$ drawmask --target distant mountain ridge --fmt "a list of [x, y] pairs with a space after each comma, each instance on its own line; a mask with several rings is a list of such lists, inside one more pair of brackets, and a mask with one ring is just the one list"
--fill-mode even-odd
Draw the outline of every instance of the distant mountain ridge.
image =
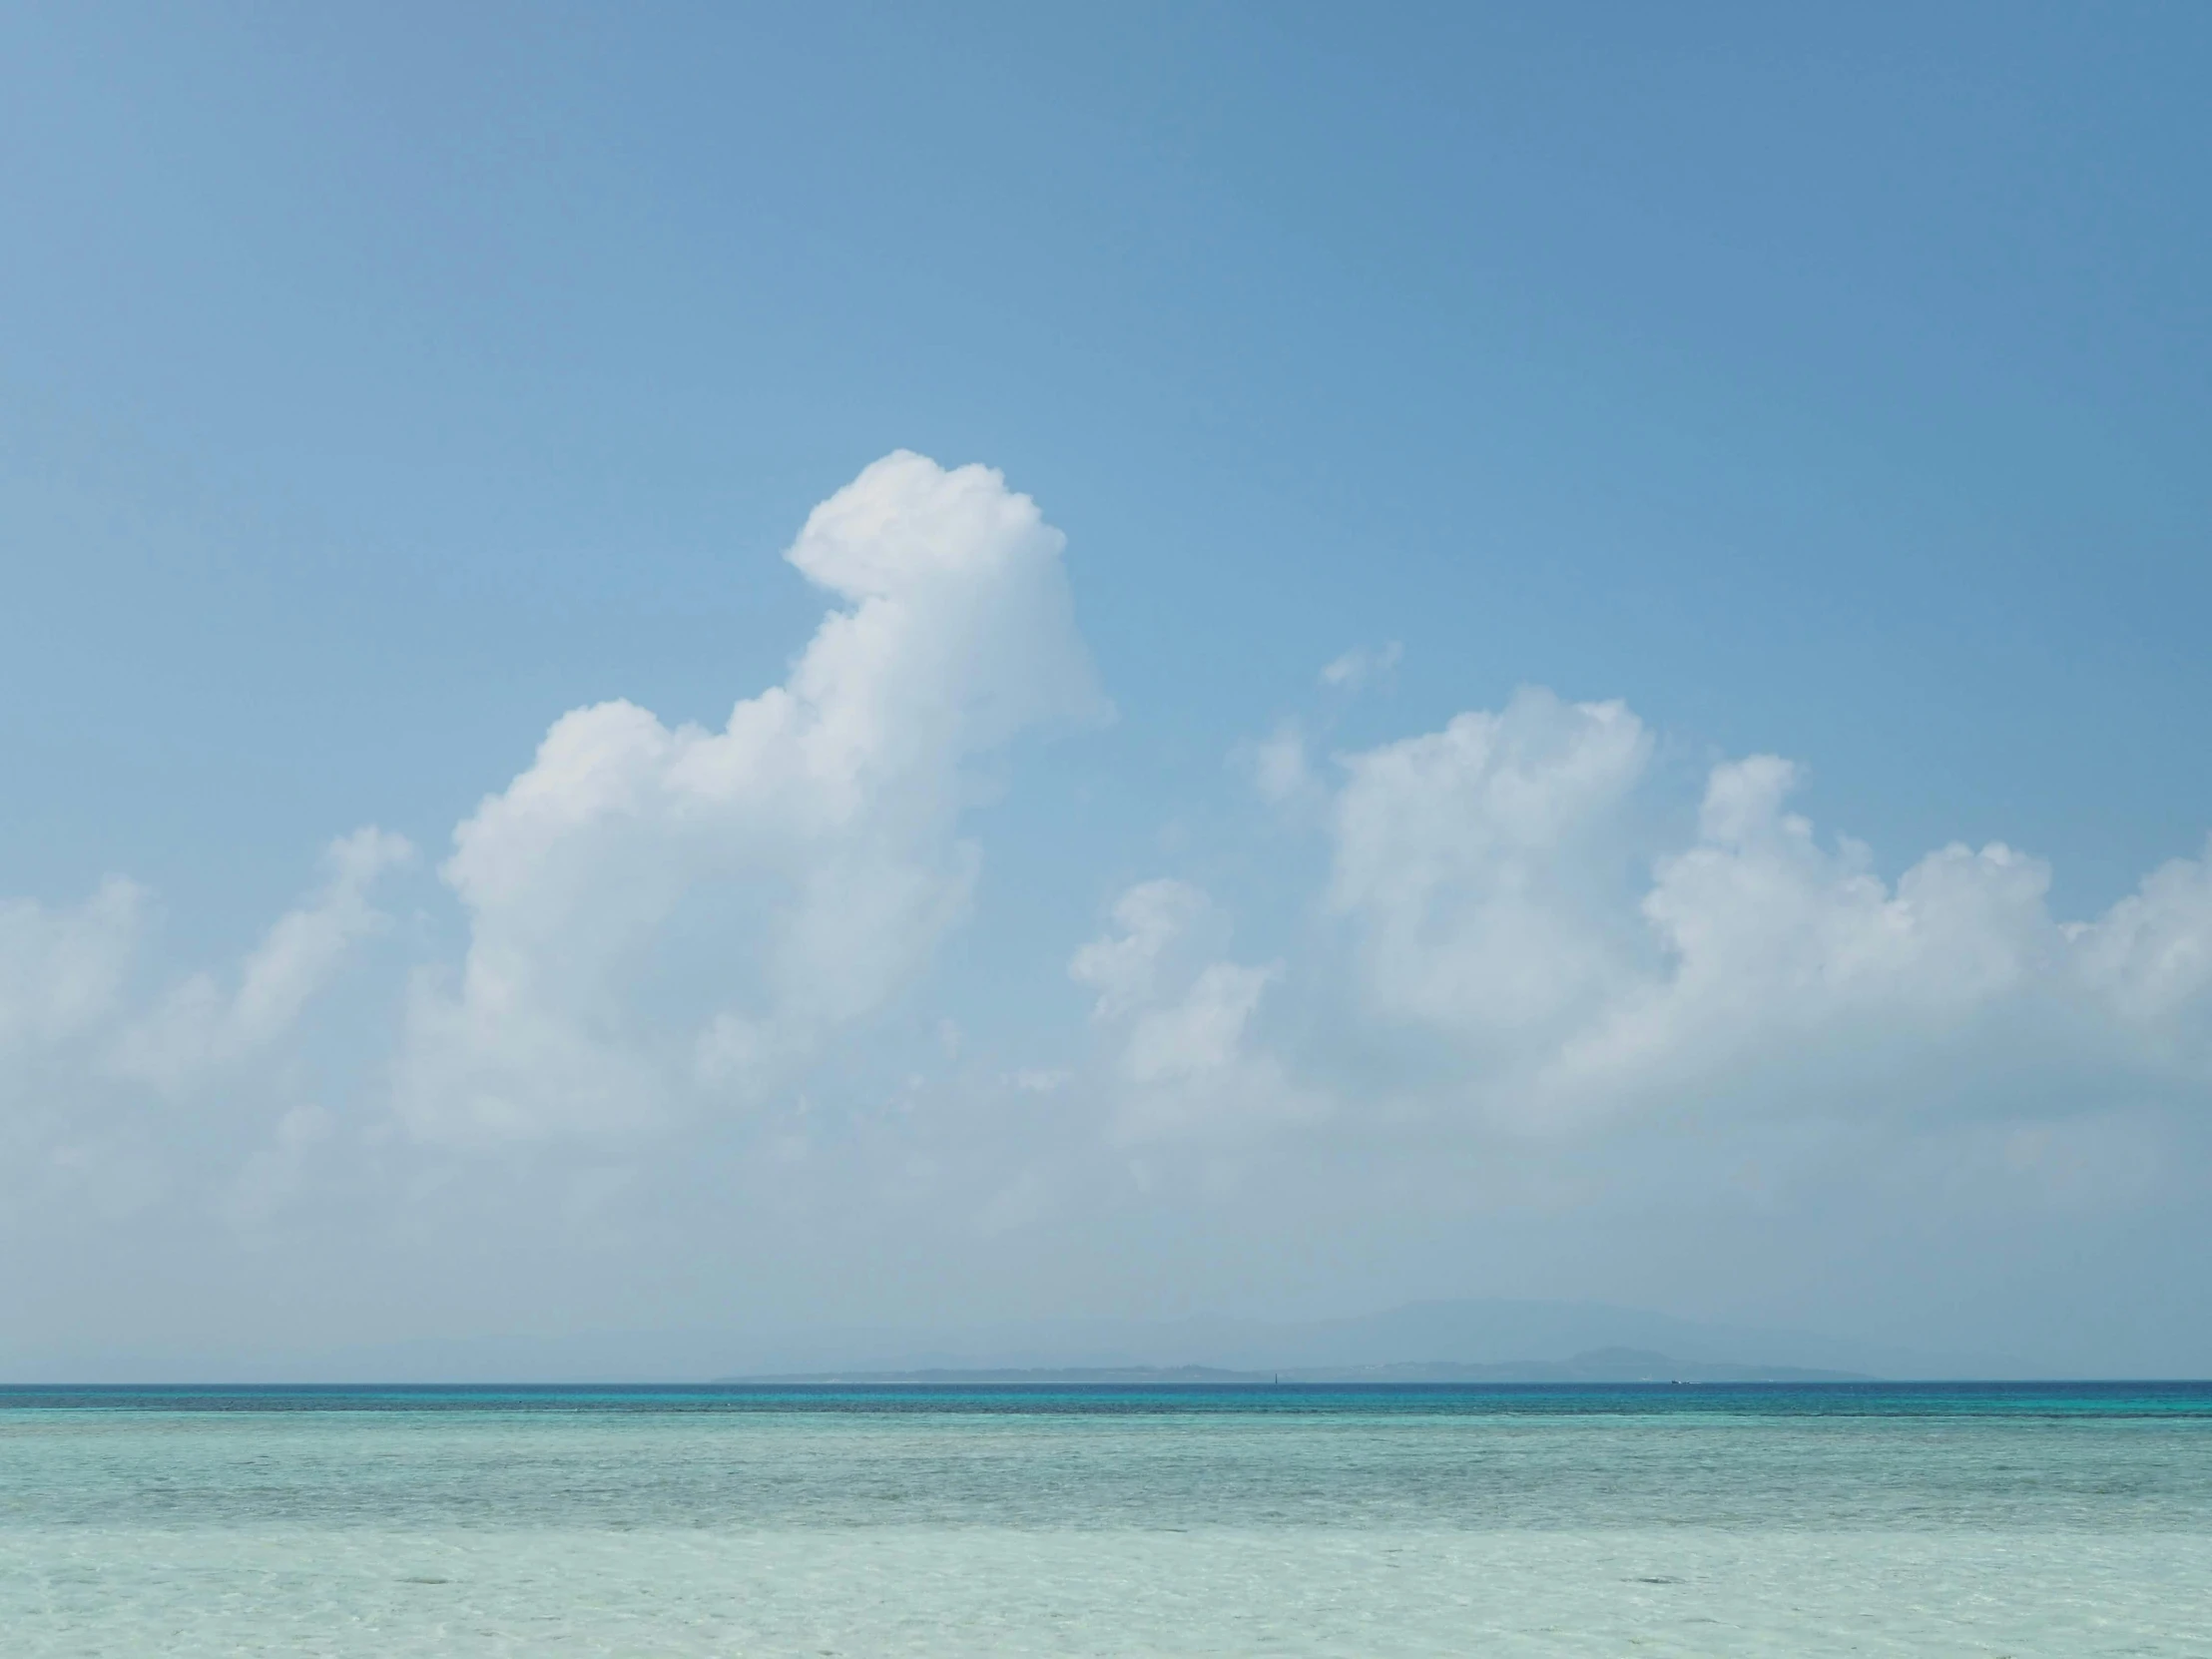
[[1400, 1363], [1364, 1367], [1243, 1371], [1193, 1365], [1175, 1367], [935, 1368], [901, 1371], [823, 1372], [718, 1379], [725, 1383], [824, 1385], [1249, 1386], [1270, 1384], [1632, 1383], [1835, 1382], [1873, 1381], [1867, 1374], [1786, 1367], [1676, 1361], [1661, 1353], [1609, 1347], [1557, 1361], [1525, 1361], [1488, 1366], [1438, 1362]]
[[2051, 1375], [2048, 1370], [2005, 1356], [1932, 1353], [1795, 1331], [1716, 1325], [1606, 1304], [1489, 1300], [1416, 1302], [1370, 1315], [1305, 1322], [1194, 1318], [1157, 1321], [1059, 1319], [957, 1327], [759, 1327], [437, 1339], [252, 1355], [119, 1351], [0, 1359], [0, 1377], [21, 1382], [677, 1382], [719, 1378], [852, 1378], [926, 1374], [1124, 1374], [1191, 1371], [1314, 1381], [1738, 1381], [1845, 1378], [2009, 1380]]
[[[1436, 1381], [1711, 1380], [1976, 1377], [2005, 1378], [2032, 1375], [2033, 1368], [2005, 1357], [1931, 1354], [1801, 1332], [1711, 1325], [1647, 1311], [1591, 1304], [1471, 1300], [1413, 1303], [1370, 1315], [1302, 1323], [1194, 1319], [1172, 1322], [1035, 1322], [940, 1334], [876, 1332], [825, 1333], [794, 1343], [767, 1343], [719, 1376], [750, 1376], [1129, 1372], [1191, 1368], [1315, 1381]], [[1636, 1355], [1611, 1367], [1593, 1356]]]

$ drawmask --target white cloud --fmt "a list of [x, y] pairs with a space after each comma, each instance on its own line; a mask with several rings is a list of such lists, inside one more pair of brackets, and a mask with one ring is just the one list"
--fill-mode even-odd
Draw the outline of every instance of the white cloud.
[[1328, 903], [1355, 924], [1360, 980], [1371, 1008], [1387, 1020], [1428, 1023], [1466, 1035], [1492, 1031], [1523, 1043], [1529, 1030], [1578, 1017], [1619, 984], [1628, 965], [1618, 893], [1608, 883], [1607, 843], [1619, 807], [1643, 773], [1652, 746], [1642, 724], [1619, 703], [1568, 705], [1542, 690], [1523, 690], [1501, 714], [1465, 713], [1437, 732], [1351, 756], [1333, 814], [1335, 858]]
[[119, 1074], [171, 1090], [211, 1068], [232, 1063], [273, 1043], [290, 1027], [306, 1003], [326, 984], [351, 945], [384, 929], [389, 920], [370, 900], [370, 890], [383, 873], [411, 861], [413, 849], [403, 837], [368, 827], [332, 842], [323, 855], [328, 878], [313, 896], [278, 919], [243, 963], [235, 990], [226, 992], [212, 973], [193, 974], [120, 1034], [111, 1063]]
[[1985, 1011], [2029, 992], [2062, 942], [2044, 907], [2048, 867], [1995, 842], [1976, 851], [1955, 844], [1922, 858], [1891, 887], [1872, 871], [1870, 850], [1851, 840], [1824, 851], [1807, 820], [1781, 811], [1797, 769], [1770, 756], [1714, 768], [1701, 815], [1698, 845], [1660, 858], [1640, 911], [1665, 951], [1666, 968], [1630, 986], [1561, 1053], [1554, 1075], [1586, 1089], [1633, 1097], [1661, 1080], [1717, 1088], [1749, 1061], [1781, 1099], [1833, 1101], [1839, 1089], [1861, 1089], [1886, 1072], [1885, 1090], [1912, 1087], [1897, 1060], [1972, 1033]]
[[1255, 784], [1263, 798], [1273, 804], [1283, 805], [1308, 793], [1314, 786], [1303, 733], [1295, 722], [1285, 721], [1271, 737], [1255, 747], [1251, 753], [1252, 771]]
[[123, 877], [110, 877], [80, 907], [56, 910], [27, 899], [0, 899], [0, 1058], [56, 1047], [97, 1028], [115, 1012], [140, 944], [146, 897], [144, 889]]
[[247, 960], [228, 1020], [235, 1044], [246, 1048], [266, 1043], [291, 1023], [306, 1001], [323, 985], [350, 945], [383, 930], [388, 919], [368, 901], [368, 889], [384, 872], [412, 862], [414, 848], [401, 836], [366, 827], [331, 844], [325, 856], [330, 878], [310, 902], [281, 916]]
[[1217, 1073], [1241, 1058], [1248, 1026], [1267, 987], [1280, 970], [1217, 960], [1203, 968], [1177, 1002], [1140, 1011], [1131, 1024], [1122, 1064], [1131, 1080], [1145, 1086]]
[[2200, 1046], [2209, 1035], [2202, 1019], [2212, 998], [2212, 838], [2202, 860], [2173, 859], [2146, 877], [2136, 892], [2121, 900], [2094, 923], [2073, 925], [2064, 930], [2082, 981], [2123, 1019], [2136, 1026], [2178, 1028], [2192, 1023]]
[[325, 853], [326, 881], [305, 903], [281, 916], [245, 960], [230, 990], [208, 971], [193, 973], [148, 1007], [134, 1008], [127, 992], [145, 947], [147, 892], [126, 878], [112, 877], [80, 908], [57, 911], [25, 899], [0, 901], [0, 1057], [46, 1061], [38, 1092], [50, 1115], [66, 1117], [97, 1093], [95, 1077], [176, 1090], [209, 1070], [266, 1049], [288, 1030], [307, 1001], [325, 985], [350, 945], [384, 926], [385, 918], [369, 901], [369, 890], [383, 872], [412, 856], [403, 838], [366, 828], [332, 843]]
[[1281, 965], [1247, 966], [1217, 955], [1228, 939], [1228, 919], [1203, 891], [1183, 881], [1157, 878], [1125, 890], [1112, 909], [1114, 930], [1083, 946], [1070, 961], [1070, 976], [1099, 992], [1092, 1016], [1113, 1041], [1113, 1130], [1124, 1141], [1241, 1132], [1313, 1116], [1316, 1104], [1309, 1091], [1295, 1087], [1276, 1058], [1254, 1046], [1250, 1029], [1268, 988], [1281, 976]]
[[552, 726], [532, 766], [459, 828], [443, 874], [468, 910], [471, 942], [456, 983], [427, 976], [415, 986], [396, 1103], [419, 1137], [457, 1139], [628, 1127], [665, 1117], [697, 1089], [745, 1098], [789, 1078], [827, 1036], [877, 1009], [915, 972], [967, 907], [979, 857], [956, 833], [971, 761], [1031, 729], [1094, 720], [1107, 713], [1073, 622], [1058, 533], [994, 472], [976, 465], [950, 471], [904, 451], [879, 460], [813, 513], [787, 558], [838, 600], [785, 683], [738, 704], [723, 731], [667, 726], [622, 701], [576, 710]]
[[1068, 966], [1071, 978], [1099, 992], [1092, 1017], [1104, 1021], [1118, 1019], [1155, 1000], [1162, 992], [1163, 981], [1176, 970], [1178, 958], [1226, 934], [1226, 923], [1202, 890], [1186, 882], [1163, 878], [1140, 883], [1126, 890], [1114, 904], [1111, 917], [1118, 931], [1091, 941], [1078, 950]]
[[1460, 1057], [1446, 1093], [1517, 1124], [1564, 1124], [1640, 1108], [1993, 1114], [2103, 1109], [2164, 1088], [2204, 1093], [2212, 985], [2212, 876], [2205, 861], [2174, 861], [2094, 922], [2060, 925], [2047, 909], [2048, 866], [2003, 844], [1942, 847], [1886, 883], [1866, 847], [1848, 839], [1824, 848], [1807, 820], [1784, 810], [1799, 769], [1775, 757], [1757, 756], [1712, 770], [1692, 845], [1643, 849], [1647, 881], [1623, 882], [1620, 859], [1648, 820], [1634, 804], [1651, 746], [1639, 722], [1620, 704], [1569, 705], [1531, 690], [1500, 714], [1464, 713], [1439, 732], [1349, 757], [1335, 809], [1331, 907], [1353, 926], [1355, 977], [1367, 1015], [1382, 1029], [1412, 1027], [1445, 1040]]
[[1377, 650], [1360, 647], [1346, 652], [1324, 666], [1318, 678], [1325, 687], [1350, 692], [1360, 691], [1371, 679], [1386, 676], [1402, 658], [1401, 643], [1393, 641]]
[[[330, 1287], [328, 1319], [506, 1323], [753, 1318], [753, 1305], [884, 1315], [933, 1286], [981, 1311], [1075, 1296], [1235, 1300], [1332, 1273], [1345, 1299], [1423, 1293], [1464, 1272], [1504, 1293], [1641, 1295], [1726, 1277], [1780, 1307], [1848, 1254], [1885, 1301], [1933, 1258], [2025, 1260], [1991, 1240], [2041, 1241], [2091, 1310], [2116, 1274], [2047, 1219], [2092, 1213], [2114, 1235], [2156, 1212], [2183, 1243], [2202, 1204], [2212, 1097], [2212, 848], [2162, 866], [2099, 915], [2062, 919], [2043, 862], [2000, 842], [1888, 860], [1794, 811], [1799, 769], [1771, 755], [1732, 760], [1680, 792], [1635, 713], [1534, 690], [1399, 740], [1330, 757], [1331, 724], [1396, 660], [1394, 649], [1349, 653], [1324, 671], [1320, 709], [1235, 752], [1230, 769], [1279, 810], [1144, 798], [1146, 778], [1056, 842], [1023, 803], [1035, 886], [990, 906], [996, 931], [947, 965], [948, 1004], [904, 994], [969, 910], [982, 865], [963, 819], [1020, 735], [1104, 714], [1072, 616], [1058, 535], [993, 473], [893, 455], [813, 514], [789, 553], [829, 613], [788, 672], [710, 728], [672, 725], [625, 701], [573, 710], [456, 830], [442, 873], [466, 942], [426, 968], [350, 972], [405, 843], [368, 830], [335, 844], [325, 877], [239, 959], [193, 974], [156, 957], [149, 895], [120, 877], [62, 904], [0, 900], [0, 1231], [88, 1267], [67, 1296], [128, 1332], [190, 1293], [196, 1324], [260, 1293], [270, 1334], [297, 1326], [299, 1283]], [[1171, 814], [1177, 862], [1233, 873], [1269, 950], [1189, 881], [1143, 881], [1116, 895], [1104, 926], [1035, 952], [1037, 929]], [[151, 1250], [195, 1250], [223, 1222], [268, 1251], [262, 1275], [137, 1273]], [[777, 1269], [631, 1303], [672, 1250]], [[654, 1145], [584, 1139], [752, 1107], [746, 1122]], [[494, 1162], [451, 1146], [570, 1138]]]

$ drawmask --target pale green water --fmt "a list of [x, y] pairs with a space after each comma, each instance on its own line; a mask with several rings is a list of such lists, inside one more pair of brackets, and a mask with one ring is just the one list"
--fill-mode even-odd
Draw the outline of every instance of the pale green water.
[[273, 1654], [2139, 1654], [2212, 1656], [2212, 1390], [1633, 1389], [1139, 1393], [62, 1394], [0, 1390], [0, 1655]]

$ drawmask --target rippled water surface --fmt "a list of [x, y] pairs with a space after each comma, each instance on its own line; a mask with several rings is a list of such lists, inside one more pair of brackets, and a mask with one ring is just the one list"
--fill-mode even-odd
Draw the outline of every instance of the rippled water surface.
[[1734, 1654], [2212, 1655], [2212, 1388], [1949, 1387], [1076, 1390], [0, 1390], [0, 1653], [13, 1654]]

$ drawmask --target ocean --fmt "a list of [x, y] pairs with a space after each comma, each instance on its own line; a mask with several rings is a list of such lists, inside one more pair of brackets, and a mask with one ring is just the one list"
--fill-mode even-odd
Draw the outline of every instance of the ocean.
[[0, 1654], [8, 1655], [2212, 1655], [2212, 1385], [1788, 1385], [1178, 1388], [943, 1387], [0, 1389]]

